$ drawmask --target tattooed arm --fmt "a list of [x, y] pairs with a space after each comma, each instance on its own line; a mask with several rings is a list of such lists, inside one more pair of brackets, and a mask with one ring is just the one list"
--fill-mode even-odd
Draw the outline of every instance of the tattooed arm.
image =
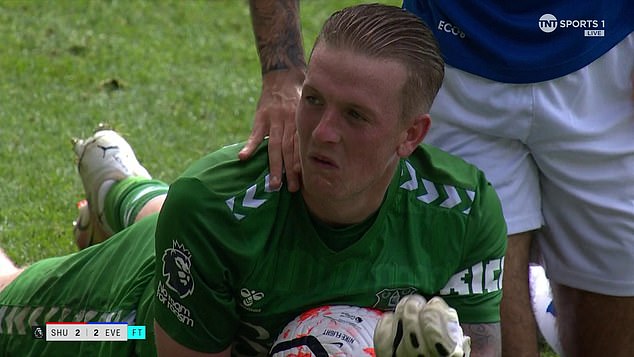
[[301, 30], [299, 10], [299, 0], [250, 0], [250, 8], [252, 23], [263, 75], [276, 70], [296, 70], [302, 73], [302, 78], [306, 66], [305, 62], [301, 37]]
[[469, 336], [471, 339], [471, 357], [478, 357], [482, 356], [491, 357], [497, 357], [501, 356], [501, 338], [500, 323], [492, 323], [490, 324], [461, 324], [462, 329], [465, 336]]
[[269, 144], [270, 186], [275, 189], [281, 185], [282, 166], [284, 166], [289, 191], [297, 191], [299, 187], [299, 162], [295, 137], [295, 112], [299, 100], [306, 67], [302, 42], [299, 9], [299, 0], [249, 0], [253, 30], [262, 71], [262, 91], [257, 106], [252, 131], [247, 143], [238, 156], [243, 160], [248, 159], [266, 135], [269, 135]]

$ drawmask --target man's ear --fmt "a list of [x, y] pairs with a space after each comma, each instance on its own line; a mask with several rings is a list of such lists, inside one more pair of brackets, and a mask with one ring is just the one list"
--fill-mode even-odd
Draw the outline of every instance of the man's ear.
[[397, 152], [400, 157], [408, 157], [423, 140], [427, 134], [431, 125], [431, 118], [429, 114], [421, 114], [414, 118], [403, 132], [403, 139], [398, 147]]

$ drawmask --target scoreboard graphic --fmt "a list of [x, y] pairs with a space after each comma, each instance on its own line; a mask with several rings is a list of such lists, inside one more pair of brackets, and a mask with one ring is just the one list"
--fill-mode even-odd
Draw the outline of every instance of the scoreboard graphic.
[[124, 322], [47, 322], [45, 327], [39, 326], [33, 326], [32, 330], [34, 338], [49, 341], [117, 341], [140, 340], [146, 338], [146, 326], [131, 326]]

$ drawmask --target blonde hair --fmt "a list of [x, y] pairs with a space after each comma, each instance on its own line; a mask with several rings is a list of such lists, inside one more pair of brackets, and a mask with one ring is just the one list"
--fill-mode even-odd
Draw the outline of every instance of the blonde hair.
[[432, 103], [442, 83], [444, 72], [444, 63], [437, 43], [431, 31], [417, 16], [398, 7], [379, 4], [365, 4], [345, 8], [336, 12], [326, 21], [316, 40], [315, 45], [323, 43], [331, 47], [349, 50], [374, 58], [391, 60], [395, 60], [404, 65], [408, 73], [407, 79], [402, 89], [402, 113], [405, 118], [415, 115], [429, 112]]

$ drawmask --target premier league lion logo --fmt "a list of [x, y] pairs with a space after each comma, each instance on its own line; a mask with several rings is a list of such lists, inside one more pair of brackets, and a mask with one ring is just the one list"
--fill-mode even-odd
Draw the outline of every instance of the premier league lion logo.
[[173, 241], [173, 247], [165, 251], [162, 258], [163, 264], [162, 274], [166, 277], [166, 285], [180, 296], [180, 298], [184, 298], [192, 294], [194, 289], [194, 283], [191, 274], [191, 252], [181, 244], [176, 241]]

